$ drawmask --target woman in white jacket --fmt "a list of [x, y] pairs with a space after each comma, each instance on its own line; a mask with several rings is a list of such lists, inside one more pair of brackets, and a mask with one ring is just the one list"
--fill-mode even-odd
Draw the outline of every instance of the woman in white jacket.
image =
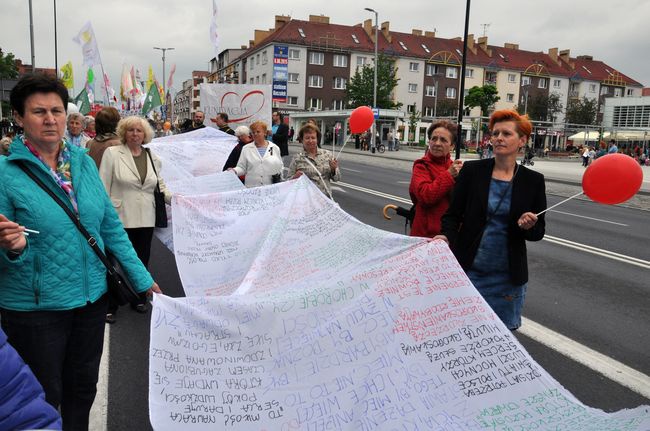
[[[137, 116], [123, 118], [117, 125], [117, 134], [122, 144], [107, 148], [102, 158], [99, 170], [101, 179], [139, 258], [146, 267], [148, 264], [155, 221], [155, 208], [154, 191], [158, 183], [167, 203], [171, 203], [171, 194], [167, 189], [163, 180], [157, 175], [161, 169], [161, 162], [155, 154], [142, 147], [146, 143], [150, 142], [153, 136], [153, 130], [147, 121]], [[142, 294], [139, 302], [131, 305], [136, 311], [143, 313], [147, 312], [147, 298]], [[114, 316], [117, 311], [117, 305], [110, 303], [106, 321], [110, 323], [116, 322]]]
[[244, 146], [242, 149], [240, 157], [236, 167], [231, 169], [239, 176], [245, 176], [245, 186], [250, 188], [264, 185], [268, 185], [280, 181], [280, 176], [283, 168], [283, 164], [279, 147], [275, 144], [266, 140], [268, 126], [263, 121], [258, 121], [249, 125], [254, 141]]

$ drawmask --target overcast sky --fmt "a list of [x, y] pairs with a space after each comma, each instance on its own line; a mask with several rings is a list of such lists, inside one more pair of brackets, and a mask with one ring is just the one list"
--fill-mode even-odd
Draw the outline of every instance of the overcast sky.
[[[175, 62], [177, 66], [173, 87], [179, 88], [183, 80], [189, 79], [192, 70], [207, 70], [214, 51], [209, 39], [209, 28], [212, 12], [212, 0], [113, 0], [107, 1], [83, 0], [57, 0], [58, 67], [71, 60], [75, 71], [76, 92], [83, 84], [81, 47], [72, 41], [86, 21], [90, 20], [95, 32], [104, 66], [115, 89], [119, 92], [119, 78], [123, 63], [140, 68], [145, 80], [148, 66], [152, 65], [157, 78], [162, 75], [161, 52], [153, 50], [154, 46], [176, 48], [166, 53], [166, 73]], [[505, 42], [518, 43], [521, 49], [547, 52], [549, 48], [571, 49], [571, 56], [587, 54], [603, 61], [646, 86], [650, 85], [650, 47], [649, 36], [650, 0], [621, 0], [610, 2], [595, 2], [591, 0], [547, 0], [543, 2], [504, 0], [474, 0], [470, 17], [470, 32], [480, 37], [484, 31], [482, 24], [489, 24], [486, 31], [490, 44], [501, 45]], [[311, 1], [259, 0], [227, 1], [217, 0], [220, 49], [238, 48], [252, 39], [254, 30], [273, 28], [275, 15], [283, 14], [305, 21], [310, 14], [330, 16], [330, 23], [353, 25], [375, 16], [363, 10], [366, 5], [378, 10], [380, 22], [389, 21], [391, 30], [409, 32], [414, 28], [433, 31], [442, 38], [462, 37], [465, 12], [465, 1], [412, 0], [404, 1], [375, 0], [365, 3], [346, 0]], [[0, 0], [0, 47], [6, 52], [12, 52], [26, 63], [31, 63], [28, 0]], [[33, 0], [36, 67], [54, 67], [54, 25], [53, 0]], [[98, 78], [102, 75], [97, 66], [95, 72]]]

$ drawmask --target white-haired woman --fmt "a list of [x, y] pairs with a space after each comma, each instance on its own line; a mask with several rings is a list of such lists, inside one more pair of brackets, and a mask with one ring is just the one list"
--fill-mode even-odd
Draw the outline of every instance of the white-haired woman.
[[250, 143], [253, 139], [251, 135], [250, 129], [246, 126], [240, 126], [235, 129], [235, 137], [237, 137], [238, 141], [237, 145], [233, 149], [230, 154], [222, 170], [225, 171], [231, 168], [236, 168], [242, 149], [246, 144]]
[[69, 113], [68, 115], [66, 124], [67, 128], [65, 133], [65, 137], [69, 143], [82, 148], [86, 148], [87, 143], [91, 138], [84, 133], [85, 123], [85, 117], [81, 114], [77, 112]]
[[[118, 124], [116, 132], [122, 144], [107, 148], [102, 158], [99, 170], [100, 177], [122, 222], [130, 240], [138, 256], [144, 265], [148, 266], [155, 219], [155, 210], [154, 191], [158, 183], [165, 196], [166, 203], [171, 203], [171, 194], [167, 189], [163, 180], [157, 174], [161, 169], [161, 162], [155, 154], [143, 148], [143, 145], [151, 141], [154, 132], [148, 122], [140, 117], [132, 116], [122, 119]], [[147, 312], [147, 295], [141, 295], [138, 303], [130, 305], [137, 311], [143, 313]], [[106, 321], [113, 324], [118, 306], [109, 303], [109, 309]]]

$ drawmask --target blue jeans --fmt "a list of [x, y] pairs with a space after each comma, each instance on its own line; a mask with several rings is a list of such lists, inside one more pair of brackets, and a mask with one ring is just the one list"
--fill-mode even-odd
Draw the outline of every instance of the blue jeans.
[[90, 410], [96, 394], [96, 386], [103, 346], [105, 319], [108, 301], [105, 295], [94, 303], [76, 309], [61, 311], [24, 311], [0, 310], [2, 327], [8, 337], [9, 343], [16, 349], [43, 387], [47, 402], [56, 408], [60, 406], [64, 430], [87, 430]]

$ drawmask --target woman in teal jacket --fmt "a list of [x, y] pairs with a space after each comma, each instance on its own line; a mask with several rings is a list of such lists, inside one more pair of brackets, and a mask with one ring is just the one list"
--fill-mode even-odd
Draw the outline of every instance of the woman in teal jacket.
[[59, 205], [18, 167], [21, 162], [37, 176], [73, 210], [82, 224], [96, 239], [101, 249], [108, 248], [117, 256], [137, 291], [161, 292], [136, 255], [98, 175], [96, 165], [83, 149], [70, 145], [64, 138], [68, 92], [61, 82], [53, 78], [40, 75], [30, 75], [21, 79], [11, 92], [10, 100], [16, 121], [25, 131], [12, 142], [8, 157], [0, 157], [0, 306], [1, 324], [10, 342], [30, 367], [45, 390], [46, 400], [57, 409], [60, 405], [64, 429], [87, 429], [89, 412], [96, 393], [96, 385], [103, 344], [104, 322], [107, 306], [105, 268], [77, 228]]

